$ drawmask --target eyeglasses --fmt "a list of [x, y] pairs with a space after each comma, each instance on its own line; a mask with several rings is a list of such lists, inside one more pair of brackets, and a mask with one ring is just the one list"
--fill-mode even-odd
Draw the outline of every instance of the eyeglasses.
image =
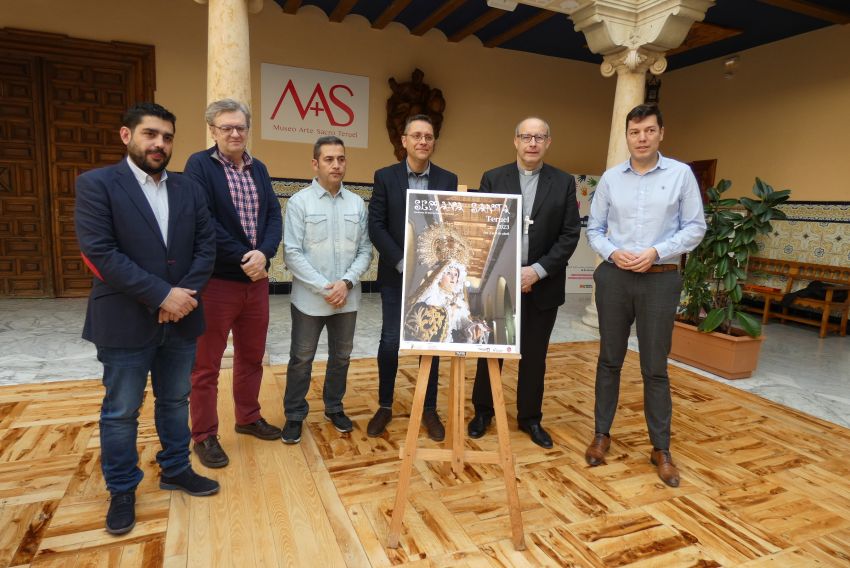
[[435, 137], [433, 135], [427, 134], [424, 135], [420, 133], [416, 133], [412, 134], [405, 134], [405, 136], [417, 142], [423, 141], [423, 140], [427, 143], [432, 143], [435, 141]]
[[215, 129], [216, 128], [224, 134], [229, 136], [233, 131], [240, 135], [244, 135], [249, 129], [249, 127], [240, 125], [238, 126], [226, 125], [222, 126], [212, 125]]
[[536, 143], [540, 144], [549, 138], [549, 135], [540, 135], [522, 134], [518, 134], [517, 137], [524, 143], [530, 143], [533, 139]]

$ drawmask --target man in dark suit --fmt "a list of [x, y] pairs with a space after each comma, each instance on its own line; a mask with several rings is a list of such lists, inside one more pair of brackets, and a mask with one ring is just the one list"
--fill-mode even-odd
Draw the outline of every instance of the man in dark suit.
[[120, 135], [128, 150], [128, 157], [115, 165], [83, 173], [76, 181], [75, 227], [83, 259], [95, 274], [82, 337], [96, 344], [98, 357], [103, 364], [104, 395], [100, 419], [101, 468], [112, 499], [106, 519], [106, 531], [123, 535], [135, 525], [135, 490], [142, 478], [136, 444], [138, 420], [149, 372], [153, 388], [155, 424], [162, 448], [156, 457], [161, 469], [160, 489], [179, 489], [196, 496], [218, 493], [219, 484], [192, 471], [189, 460], [188, 396], [196, 339], [204, 330], [203, 310], [197, 296], [212, 272], [215, 253], [214, 233], [203, 193], [191, 180], [165, 172], [172, 150], [176, 117], [158, 104], [140, 103], [124, 113]]
[[[459, 181], [456, 175], [433, 164], [430, 160], [436, 142], [432, 122], [428, 116], [419, 114], [408, 118], [401, 142], [408, 155], [404, 161], [375, 171], [373, 193], [369, 206], [369, 236], [379, 255], [377, 282], [380, 288], [382, 304], [382, 328], [377, 357], [379, 373], [379, 407], [367, 427], [367, 434], [372, 437], [381, 436], [392, 417], [392, 407], [395, 381], [398, 367], [402, 297], [403, 248], [406, 223], [406, 207], [407, 189], [456, 190]], [[445, 431], [436, 410], [438, 371], [438, 359], [434, 359], [427, 387], [422, 420], [430, 438], [439, 441], [444, 439]]]
[[[580, 223], [574, 177], [569, 174], [544, 163], [543, 158], [551, 143], [550, 129], [546, 121], [532, 116], [516, 126], [514, 143], [517, 150], [517, 161], [486, 172], [482, 178], [480, 192], [523, 194], [523, 226], [522, 237], [520, 352], [517, 392], [517, 419], [520, 429], [528, 434], [534, 443], [545, 448], [552, 448], [552, 440], [541, 424], [547, 351], [558, 309], [565, 301], [566, 268], [580, 236]], [[481, 358], [478, 363], [473, 392], [475, 414], [468, 426], [469, 437], [476, 438], [483, 436], [493, 417], [493, 405], [486, 360]]]
[[250, 111], [244, 103], [230, 99], [211, 102], [204, 113], [215, 146], [190, 156], [184, 173], [192, 178], [205, 190], [216, 235], [216, 259], [213, 274], [203, 293], [206, 330], [198, 341], [196, 361], [192, 373], [192, 391], [190, 403], [194, 449], [204, 466], [214, 468], [225, 467], [230, 462], [218, 439], [217, 393], [221, 361], [232, 329], [234, 348], [232, 385], [237, 433], [252, 435], [263, 440], [277, 440], [282, 431], [264, 420], [260, 413], [259, 396], [269, 320], [269, 290], [267, 269], [280, 244], [282, 233], [281, 209], [265, 165], [247, 151], [251, 121]]

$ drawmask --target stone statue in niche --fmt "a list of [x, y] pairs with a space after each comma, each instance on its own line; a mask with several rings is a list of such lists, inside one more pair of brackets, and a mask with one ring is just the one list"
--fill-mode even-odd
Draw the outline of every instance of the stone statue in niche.
[[424, 114], [430, 117], [433, 123], [435, 137], [439, 138], [446, 102], [440, 89], [432, 89], [428, 84], [423, 82], [424, 72], [417, 68], [413, 71], [410, 82], [399, 83], [392, 76], [388, 81], [393, 94], [387, 99], [387, 117], [386, 124], [389, 137], [394, 149], [395, 157], [400, 161], [407, 154], [401, 144], [401, 138], [407, 118], [417, 114]]

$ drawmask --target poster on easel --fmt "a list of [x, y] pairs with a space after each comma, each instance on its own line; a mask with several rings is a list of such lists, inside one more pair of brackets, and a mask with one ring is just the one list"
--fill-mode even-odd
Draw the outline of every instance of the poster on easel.
[[407, 194], [400, 349], [454, 353], [518, 354], [520, 331], [520, 275], [522, 212], [520, 195], [419, 190], [409, 189]]

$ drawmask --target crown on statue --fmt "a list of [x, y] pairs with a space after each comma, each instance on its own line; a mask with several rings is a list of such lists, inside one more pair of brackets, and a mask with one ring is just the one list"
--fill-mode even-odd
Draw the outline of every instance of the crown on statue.
[[430, 226], [423, 232], [417, 236], [417, 251], [420, 261], [427, 265], [432, 265], [442, 262], [457, 262], [467, 266], [472, 256], [472, 250], [466, 239], [454, 226], [444, 223], [439, 223]]

